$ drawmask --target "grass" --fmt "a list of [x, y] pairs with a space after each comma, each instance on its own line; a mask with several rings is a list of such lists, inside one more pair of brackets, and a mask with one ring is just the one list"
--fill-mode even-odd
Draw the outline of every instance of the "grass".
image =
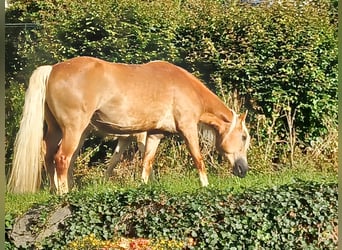
[[[209, 174], [209, 188], [215, 188], [221, 190], [229, 189], [234, 193], [242, 192], [247, 189], [262, 188], [268, 188], [288, 184], [294, 182], [298, 179], [305, 181], [315, 181], [323, 183], [332, 182], [337, 182], [337, 173], [333, 172], [323, 172], [310, 168], [306, 169], [302, 167], [293, 169], [289, 168], [280, 171], [276, 171], [268, 173], [257, 173], [249, 172], [246, 177], [242, 179], [237, 177], [228, 175], [224, 176], [213, 174]], [[162, 189], [168, 192], [176, 194], [186, 192], [193, 192], [201, 188], [197, 171], [193, 170], [182, 173], [163, 173], [153, 179], [148, 185], [154, 188]], [[48, 202], [53, 196], [46, 189], [35, 194], [11, 194], [7, 193], [5, 199], [5, 209], [6, 213], [17, 214], [22, 214], [35, 204]], [[87, 175], [87, 182], [76, 188], [74, 192], [81, 192], [86, 195], [119, 189], [131, 188], [136, 189], [143, 184], [138, 180], [131, 180], [126, 183], [122, 181], [119, 183], [113, 181], [105, 182], [100, 175], [96, 175], [90, 179]]]
[[46, 202], [51, 198], [51, 194], [46, 190], [44, 190], [34, 194], [15, 194], [7, 193], [5, 196], [5, 211], [7, 215], [7, 213], [16, 214], [22, 214], [35, 204]]
[[[219, 189], [219, 190], [230, 189], [234, 193], [242, 192], [246, 189], [263, 188], [269, 188], [274, 186], [278, 186], [290, 183], [296, 181], [296, 179], [300, 179], [304, 181], [331, 182], [337, 182], [337, 174], [331, 172], [325, 173], [309, 169], [310, 170], [302, 169], [284, 169], [286, 170], [268, 173], [248, 173], [245, 178], [241, 178], [234, 176], [221, 177], [213, 174], [209, 174], [209, 187]], [[171, 175], [166, 175], [151, 185], [156, 185], [169, 192], [174, 193], [191, 192], [201, 188], [197, 172], [193, 171], [183, 176], [179, 177]]]

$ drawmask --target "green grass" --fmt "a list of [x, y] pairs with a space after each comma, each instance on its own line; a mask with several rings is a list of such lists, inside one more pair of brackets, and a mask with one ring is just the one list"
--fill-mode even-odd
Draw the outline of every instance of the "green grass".
[[51, 197], [50, 193], [48, 191], [44, 190], [34, 194], [15, 194], [7, 193], [5, 196], [5, 210], [6, 214], [9, 213], [18, 214], [22, 214], [35, 204], [39, 204], [45, 202], [47, 202]]
[[[218, 190], [231, 189], [235, 193], [241, 192], [246, 189], [261, 188], [269, 188], [274, 186], [278, 186], [290, 183], [296, 181], [296, 179], [300, 179], [304, 181], [333, 182], [337, 182], [337, 174], [331, 172], [325, 173], [312, 170], [300, 169], [285, 169], [287, 170], [269, 173], [248, 173], [245, 178], [241, 178], [234, 176], [220, 177], [213, 174], [209, 174], [209, 187], [220, 189]], [[182, 176], [182, 178], [167, 175], [161, 178], [161, 180], [157, 182], [160, 187], [172, 193], [190, 192], [200, 188], [199, 177], [195, 171], [188, 174], [188, 176]]]
[[[282, 171], [267, 173], [257, 173], [249, 172], [246, 177], [242, 179], [234, 176], [228, 176], [224, 177], [213, 174], [209, 174], [209, 188], [224, 190], [228, 189], [235, 193], [242, 192], [247, 189], [264, 188], [270, 188], [276, 186], [280, 186], [294, 182], [298, 179], [305, 181], [330, 182], [337, 182], [337, 173], [333, 172], [322, 172], [311, 169], [299, 168], [294, 169], [286, 169]], [[150, 188], [162, 189], [168, 192], [173, 193], [193, 192], [201, 188], [197, 171], [193, 170], [182, 173], [162, 173], [147, 184]], [[44, 203], [54, 196], [45, 190], [35, 194], [23, 194], [19, 195], [6, 193], [5, 204], [6, 213], [18, 214], [22, 214], [35, 204]], [[88, 177], [87, 183], [77, 188], [72, 192], [83, 192], [86, 196], [111, 190], [131, 188], [136, 189], [142, 185], [139, 180], [133, 181], [117, 183], [113, 181], [105, 182], [101, 177], [97, 176], [92, 179]]]

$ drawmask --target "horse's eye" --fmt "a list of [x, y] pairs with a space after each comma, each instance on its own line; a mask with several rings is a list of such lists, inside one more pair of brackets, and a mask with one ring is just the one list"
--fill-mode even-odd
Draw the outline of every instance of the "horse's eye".
[[247, 140], [247, 136], [245, 135], [243, 135], [242, 138], [243, 141], [246, 141]]

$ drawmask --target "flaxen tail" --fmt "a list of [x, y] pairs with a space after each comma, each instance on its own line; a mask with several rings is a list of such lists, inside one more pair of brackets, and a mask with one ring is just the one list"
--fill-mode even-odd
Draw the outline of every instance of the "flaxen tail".
[[44, 110], [46, 89], [46, 85], [53, 66], [41, 66], [36, 69], [30, 77], [29, 86], [26, 93], [22, 117], [19, 130], [15, 141], [14, 148], [13, 163], [7, 186], [9, 191], [17, 193], [31, 192], [35, 192], [39, 189], [41, 181], [41, 177], [42, 159], [41, 155], [42, 149], [43, 131], [44, 119]]

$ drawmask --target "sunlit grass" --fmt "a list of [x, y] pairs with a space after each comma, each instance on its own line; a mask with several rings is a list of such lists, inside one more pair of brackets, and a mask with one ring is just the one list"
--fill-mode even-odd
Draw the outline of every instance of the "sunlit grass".
[[[245, 178], [239, 178], [228, 174], [225, 176], [209, 173], [209, 188], [221, 190], [231, 190], [232, 193], [240, 193], [247, 189], [265, 189], [273, 187], [292, 183], [298, 180], [323, 182], [337, 182], [337, 173], [333, 172], [324, 172], [309, 168], [308, 169], [304, 168], [285, 169], [281, 171], [275, 171], [268, 173], [261, 173], [249, 172]], [[194, 192], [202, 188], [199, 181], [197, 170], [187, 170], [182, 173], [170, 172], [164, 172], [154, 176], [147, 185], [151, 188], [160, 189], [164, 190], [168, 192], [177, 194], [185, 192]], [[122, 180], [118, 183], [113, 180], [106, 181], [100, 176], [96, 175], [93, 177], [87, 176], [87, 181], [80, 186], [74, 188], [73, 192], [89, 195], [121, 189], [138, 189], [142, 186], [146, 186], [139, 179], [135, 180], [129, 180], [126, 182]], [[46, 189], [35, 194], [6, 194], [5, 202], [5, 207], [6, 213], [22, 214], [35, 204], [44, 203], [54, 196], [50, 194]]]
[[[332, 172], [325, 173], [313, 170], [314, 169], [284, 169], [286, 170], [268, 173], [257, 173], [249, 172], [245, 178], [241, 178], [234, 176], [221, 177], [213, 174], [209, 174], [209, 188], [215, 188], [219, 190], [223, 190], [228, 189], [233, 191], [231, 192], [242, 192], [246, 189], [261, 188], [270, 188], [274, 186], [278, 186], [287, 184], [297, 181], [295, 180], [326, 182], [337, 182], [337, 174]], [[170, 176], [167, 175], [163, 177], [155, 184], [170, 192], [176, 193], [185, 192], [191, 192], [201, 188], [197, 172], [193, 171], [186, 176], [184, 174], [182, 177]]]
[[31, 207], [36, 204], [38, 204], [46, 202], [51, 198], [51, 194], [46, 190], [44, 190], [34, 194], [15, 194], [7, 193], [5, 196], [5, 213], [21, 214], [28, 210]]

